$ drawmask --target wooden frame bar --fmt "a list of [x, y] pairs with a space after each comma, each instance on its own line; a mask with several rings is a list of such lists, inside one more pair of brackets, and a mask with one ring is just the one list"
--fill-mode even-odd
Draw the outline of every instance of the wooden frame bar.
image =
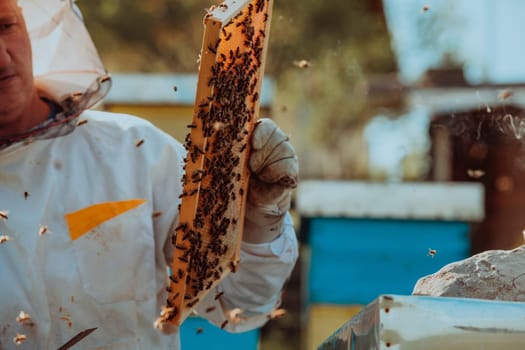
[[204, 20], [204, 32], [195, 105], [192, 124], [188, 126], [191, 130], [185, 141], [187, 153], [179, 220], [172, 240], [175, 250], [166, 306], [161, 316], [161, 321], [180, 325], [200, 300], [230, 272], [235, 272], [238, 263], [249, 177], [248, 162], [251, 135], [259, 112], [259, 99], [267, 49], [273, 0], [230, 0], [210, 9]]

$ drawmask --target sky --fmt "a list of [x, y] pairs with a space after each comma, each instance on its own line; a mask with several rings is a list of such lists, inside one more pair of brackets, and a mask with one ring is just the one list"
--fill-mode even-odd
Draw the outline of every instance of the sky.
[[[442, 53], [448, 50], [454, 53], [460, 61], [464, 61], [467, 81], [472, 84], [487, 83], [525, 83], [525, 65], [523, 61], [525, 54], [525, 46], [521, 40], [524, 27], [525, 1], [519, 0], [383, 0], [387, 23], [391, 35], [393, 48], [397, 55], [402, 79], [407, 83], [417, 80], [426, 69], [438, 63]], [[433, 37], [429, 45], [417, 45], [420, 41], [426, 24]], [[424, 10], [425, 5], [429, 10]]]
[[[522, 39], [522, 32], [524, 28], [525, 0], [383, 0], [387, 24], [391, 35], [392, 47], [397, 57], [401, 82], [407, 85], [415, 83], [427, 69], [437, 66], [445, 53], [450, 53], [452, 57], [464, 66], [465, 79], [472, 85], [487, 83], [498, 84], [510, 84], [525, 83], [525, 45]], [[368, 143], [370, 167], [384, 170], [389, 181], [400, 181], [402, 177], [401, 161], [409, 154], [416, 152], [424, 160], [430, 146], [428, 135], [430, 112], [424, 105], [394, 119], [383, 114], [371, 119], [365, 130], [365, 137]]]

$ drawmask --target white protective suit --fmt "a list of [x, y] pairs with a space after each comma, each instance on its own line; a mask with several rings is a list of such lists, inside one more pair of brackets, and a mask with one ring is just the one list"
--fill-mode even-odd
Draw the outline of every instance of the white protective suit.
[[[29, 138], [3, 141], [0, 146], [0, 349], [56, 349], [82, 330], [97, 327], [96, 331], [81, 341], [74, 349], [180, 349], [178, 333], [166, 336], [152, 326], [166, 300], [166, 268], [171, 262], [171, 244], [167, 238], [170, 227], [177, 221], [184, 151], [180, 143], [142, 119], [131, 116], [92, 111], [79, 112], [92, 103], [96, 94], [104, 92], [100, 87], [104, 73], [95, 53], [86, 64], [87, 70], [80, 67], [57, 74], [52, 80], [62, 84], [46, 83], [46, 69], [35, 71], [36, 83], [44, 93], [61, 103], [69, 117], [56, 119], [35, 130]], [[297, 259], [297, 242], [290, 216], [286, 217], [279, 236], [269, 243], [242, 243], [240, 264], [236, 273], [230, 275], [198, 305], [197, 311], [217, 325], [227, 319], [223, 309], [237, 307], [245, 311], [239, 324], [228, 323], [226, 330], [241, 331], [252, 329], [266, 323], [268, 314], [279, 304], [281, 290]], [[57, 6], [71, 6], [66, 0], [23, 0], [22, 4], [32, 39], [34, 59], [39, 60], [35, 50], [34, 32], [27, 17], [30, 7], [53, 2]], [[63, 103], [68, 94], [74, 94], [82, 84], [70, 74], [75, 70], [96, 73], [83, 84], [83, 96], [73, 104]], [[22, 345], [15, 345], [14, 340], [18, 333], [25, 336]], [[21, 311], [29, 314], [31, 321], [17, 319]], [[54, 25], [63, 22], [58, 14], [53, 20]], [[60, 72], [50, 63], [47, 72]], [[216, 307], [213, 312], [203, 312], [212, 306]], [[64, 50], [58, 45], [50, 51]], [[222, 297], [215, 300], [217, 293], [223, 293]], [[137, 140], [145, 140], [138, 148]]]

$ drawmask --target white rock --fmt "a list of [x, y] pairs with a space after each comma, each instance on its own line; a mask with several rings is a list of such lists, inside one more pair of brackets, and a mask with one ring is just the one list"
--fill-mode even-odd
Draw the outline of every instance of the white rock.
[[443, 296], [513, 301], [525, 301], [525, 245], [512, 250], [492, 250], [483, 252], [466, 259], [446, 265], [437, 272], [418, 280], [413, 291], [413, 295]]

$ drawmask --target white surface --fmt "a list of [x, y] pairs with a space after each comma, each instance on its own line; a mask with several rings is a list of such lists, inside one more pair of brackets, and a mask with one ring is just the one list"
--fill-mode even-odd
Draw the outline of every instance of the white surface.
[[242, 8], [248, 4], [252, 0], [225, 0], [213, 10], [212, 13], [213, 18], [223, 23], [223, 25], [236, 15], [237, 15]]
[[419, 349], [480, 349], [523, 349], [525, 342], [525, 303], [482, 300], [478, 299], [400, 296], [381, 296], [379, 300], [379, 319], [381, 326], [380, 335], [381, 349], [395, 350], [400, 349], [406, 350]]
[[455, 220], [476, 221], [481, 220], [484, 216], [484, 190], [481, 184], [472, 183], [378, 183], [343, 181], [312, 181], [301, 181], [297, 191], [297, 208], [300, 215], [306, 217], [333, 217], [423, 219]]
[[[131, 104], [158, 104], [193, 105], [195, 100], [198, 78], [197, 74], [143, 74], [121, 73], [119, 74], [111, 74], [113, 84], [111, 89], [104, 101], [107, 104], [118, 104], [122, 103]], [[273, 98], [273, 93], [274, 89], [273, 80], [267, 77], [263, 79], [261, 90], [261, 106], [269, 106]], [[178, 88], [174, 92], [174, 86]]]

